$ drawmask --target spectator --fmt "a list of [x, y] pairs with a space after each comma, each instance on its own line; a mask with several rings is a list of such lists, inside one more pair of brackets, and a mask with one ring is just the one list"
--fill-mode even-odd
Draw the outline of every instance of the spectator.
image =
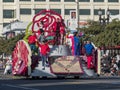
[[116, 55], [117, 61], [116, 61], [119, 69], [120, 71], [120, 55]]
[[4, 69], [4, 74], [11, 74], [12, 70], [12, 60], [8, 59], [6, 63], [5, 70]]
[[111, 67], [111, 75], [113, 75], [113, 76], [117, 75], [118, 67], [116, 62], [116, 58], [112, 58]]
[[110, 73], [110, 69], [111, 65], [110, 64], [110, 60], [109, 56], [108, 56], [105, 54], [104, 54], [101, 60], [101, 70], [102, 74], [109, 74]]
[[4, 62], [0, 61], [0, 69], [3, 69], [3, 63]]

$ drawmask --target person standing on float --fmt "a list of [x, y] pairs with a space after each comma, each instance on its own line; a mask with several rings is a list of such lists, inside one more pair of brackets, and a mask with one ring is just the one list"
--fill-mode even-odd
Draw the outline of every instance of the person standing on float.
[[84, 47], [85, 48], [85, 52], [87, 59], [87, 67], [88, 69], [92, 69], [94, 66], [94, 62], [93, 64], [94, 60], [93, 62], [93, 56], [94, 50], [95, 50], [93, 45], [92, 45], [90, 41], [87, 41], [87, 42]]
[[50, 53], [50, 48], [48, 44], [46, 39], [45, 38], [42, 42], [38, 42], [38, 45], [40, 49], [39, 50], [42, 62], [42, 66], [43, 66], [42, 70], [45, 70], [46, 62], [48, 57], [49, 51]]
[[54, 22], [52, 27], [54, 32], [55, 32], [56, 36], [55, 34], [55, 39], [56, 43], [54, 44], [59, 45], [60, 43], [60, 39], [59, 41], [60, 37], [60, 31], [61, 19], [60, 18], [56, 18], [58, 19]]
[[80, 54], [80, 50], [81, 46], [80, 48], [81, 44], [80, 46], [80, 40], [79, 33], [77, 32], [75, 32], [74, 37], [74, 55], [75, 55], [79, 56]]
[[61, 21], [60, 28], [60, 44], [62, 44], [63, 46], [64, 42], [64, 37], [66, 32], [65, 31], [65, 26], [63, 18]]
[[74, 41], [74, 37], [76, 33], [75, 31], [72, 35], [67, 35], [67, 38], [71, 39], [72, 44], [71, 47], [71, 51], [72, 55], [75, 55], [75, 48]]

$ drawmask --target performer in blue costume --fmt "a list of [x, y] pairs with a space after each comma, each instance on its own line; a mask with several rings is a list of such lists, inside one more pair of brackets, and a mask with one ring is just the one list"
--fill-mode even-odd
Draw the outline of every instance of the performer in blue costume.
[[75, 32], [74, 37], [74, 55], [80, 55], [80, 38], [78, 32]]
[[86, 56], [87, 58], [87, 68], [90, 69], [94, 67], [94, 64], [93, 61], [94, 63], [93, 58], [93, 54], [95, 50], [93, 44], [92, 46], [91, 41], [87, 41], [87, 42], [84, 47], [85, 49]]

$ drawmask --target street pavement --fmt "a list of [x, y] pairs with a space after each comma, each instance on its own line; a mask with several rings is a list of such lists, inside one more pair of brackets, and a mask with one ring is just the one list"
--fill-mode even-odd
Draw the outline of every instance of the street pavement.
[[120, 90], [120, 79], [97, 79], [93, 78], [95, 79], [35, 79], [37, 80], [29, 79], [14, 79], [0, 80], [0, 90]]
[[53, 78], [44, 78], [34, 79], [21, 77], [9, 75], [3, 75], [3, 70], [0, 70], [0, 90], [120, 90], [120, 78], [118, 77], [104, 77], [88, 78], [82, 78], [78, 79], [68, 78], [63, 79]]

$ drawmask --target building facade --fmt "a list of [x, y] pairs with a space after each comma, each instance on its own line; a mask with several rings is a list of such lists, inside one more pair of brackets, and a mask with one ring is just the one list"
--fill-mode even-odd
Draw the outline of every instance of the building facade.
[[[120, 0], [77, 0], [79, 1], [75, 0], [0, 0], [0, 14], [1, 12], [0, 21], [0, 36], [3, 31], [3, 27], [15, 20], [19, 20], [24, 22], [28, 22], [32, 21], [33, 16], [39, 12], [41, 10], [48, 9], [53, 10], [61, 14], [61, 15], [65, 20], [66, 21], [70, 19], [70, 11], [72, 10], [76, 10], [76, 12], [79, 8], [79, 20], [82, 21], [91, 20], [95, 20], [95, 21], [99, 20], [98, 12], [101, 7], [102, 13], [102, 15], [106, 15], [106, 12], [109, 7], [110, 13], [112, 15], [116, 15], [120, 14]], [[77, 4], [79, 4], [79, 7], [77, 7]]]

